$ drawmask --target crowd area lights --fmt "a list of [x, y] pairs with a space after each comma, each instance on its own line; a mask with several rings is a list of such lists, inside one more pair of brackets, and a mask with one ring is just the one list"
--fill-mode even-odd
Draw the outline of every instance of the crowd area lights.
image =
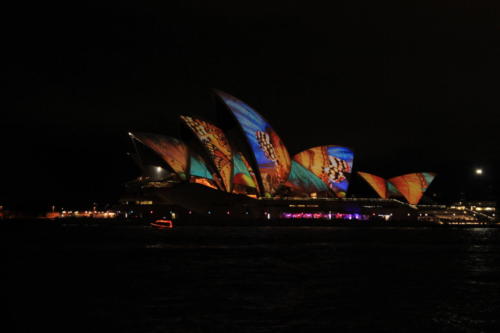
[[280, 218], [289, 219], [324, 219], [331, 220], [332, 218], [340, 220], [358, 220], [365, 221], [369, 219], [369, 215], [342, 213], [309, 213], [300, 212], [296, 213], [282, 213]]

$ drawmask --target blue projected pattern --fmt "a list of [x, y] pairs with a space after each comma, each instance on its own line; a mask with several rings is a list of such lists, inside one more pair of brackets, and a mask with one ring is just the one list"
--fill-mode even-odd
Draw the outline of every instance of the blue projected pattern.
[[255, 158], [260, 174], [265, 195], [269, 196], [275, 193], [280, 186], [285, 183], [290, 172], [291, 164], [290, 158], [285, 146], [267, 121], [258, 113], [248, 105], [234, 97], [226, 93], [220, 91], [216, 91], [217, 94], [233, 114], [240, 125], [250, 146]]
[[[345, 147], [335, 146], [328, 146], [327, 151], [331, 164], [327, 167], [327, 171], [330, 175], [329, 180], [329, 185], [336, 193], [341, 192], [347, 193], [349, 182], [348, 176], [352, 171], [354, 155], [351, 149]], [[344, 175], [338, 176], [339, 171]], [[333, 168], [330, 170], [328, 169]]]
[[294, 156], [294, 160], [309, 170], [323, 181], [337, 197], [345, 197], [349, 184], [349, 177], [352, 171], [354, 155], [351, 149], [345, 147], [330, 145], [326, 146], [320, 146], [308, 149]]
[[310, 171], [295, 161], [292, 161], [291, 170], [288, 180], [286, 184], [290, 187], [299, 192], [308, 194], [313, 193], [328, 192], [329, 190], [325, 183], [321, 179], [315, 175]]

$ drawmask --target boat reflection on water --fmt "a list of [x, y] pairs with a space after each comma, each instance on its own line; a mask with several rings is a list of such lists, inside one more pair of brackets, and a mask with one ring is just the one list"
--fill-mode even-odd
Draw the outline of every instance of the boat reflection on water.
[[157, 229], [171, 229], [173, 228], [173, 224], [171, 220], [170, 220], [159, 219], [155, 221], [150, 223], [151, 226]]

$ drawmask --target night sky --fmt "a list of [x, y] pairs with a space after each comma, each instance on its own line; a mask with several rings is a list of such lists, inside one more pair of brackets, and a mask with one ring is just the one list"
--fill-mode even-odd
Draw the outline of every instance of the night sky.
[[[430, 191], [444, 200], [452, 200], [462, 191], [470, 198], [492, 196], [498, 191], [498, 177], [494, 177], [498, 164], [498, 127], [500, 60], [500, 7], [495, 1], [338, 1], [328, 7], [311, 2], [223, 1], [122, 1], [118, 4], [66, 2], [62, 3], [14, 4], [4, 10], [2, 48], [6, 94], [1, 123], [1, 171], [0, 200], [7, 205], [22, 207], [115, 202], [122, 190], [122, 184], [138, 175], [138, 169], [125, 153], [132, 149], [127, 131], [144, 131], [178, 135], [180, 114], [200, 115], [215, 120], [215, 108], [211, 94], [211, 88], [221, 89], [247, 102], [268, 119], [293, 154], [319, 144], [347, 145], [355, 150], [355, 169], [389, 177], [416, 171], [435, 171], [439, 174]], [[480, 178], [473, 174], [474, 167], [483, 167], [485, 174]], [[367, 189], [357, 182], [360, 193]]]

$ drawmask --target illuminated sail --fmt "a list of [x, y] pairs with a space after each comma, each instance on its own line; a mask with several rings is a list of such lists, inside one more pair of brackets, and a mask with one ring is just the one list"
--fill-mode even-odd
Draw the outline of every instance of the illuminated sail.
[[387, 181], [383, 178], [369, 173], [363, 172], [358, 172], [359, 175], [375, 190], [380, 197], [386, 199], [388, 198]]
[[389, 179], [388, 182], [395, 186], [397, 189], [405, 198], [410, 204], [416, 205], [421, 199], [424, 193], [428, 187], [435, 177], [435, 173], [424, 172], [426, 173], [413, 173], [400, 176]]
[[201, 184], [215, 189], [219, 189], [217, 178], [212, 174], [201, 157], [199, 155], [192, 153], [190, 157], [190, 182], [195, 183]]
[[182, 180], [187, 180], [188, 158], [188, 147], [181, 140], [171, 137], [149, 133], [131, 133], [132, 137], [151, 149], [157, 153], [172, 169]]
[[286, 185], [298, 192], [309, 194], [313, 193], [328, 192], [329, 190], [326, 184], [318, 177], [310, 171], [296, 161], [292, 160], [291, 170], [288, 181], [287, 180]]
[[388, 198], [402, 198], [403, 196], [398, 190], [391, 182], [387, 181], [386, 182], [387, 190], [387, 194]]
[[337, 197], [345, 197], [349, 184], [349, 177], [352, 171], [354, 154], [349, 148], [331, 145], [330, 145], [311, 148], [295, 155], [293, 159], [300, 164], [309, 170], [323, 181], [327, 185], [329, 189], [335, 193]]
[[232, 152], [229, 143], [221, 129], [214, 125], [199, 119], [187, 116], [180, 116], [184, 122], [193, 132], [205, 148], [213, 162], [218, 173], [227, 192], [231, 192], [231, 185], [233, 163], [232, 158]]
[[241, 127], [254, 156], [259, 172], [264, 194], [267, 196], [274, 194], [279, 187], [287, 181], [291, 167], [291, 161], [287, 150], [280, 138], [265, 119], [257, 112], [245, 103], [234, 97], [226, 93], [217, 90], [216, 93], [233, 114]]
[[253, 188], [257, 187], [255, 175], [251, 170], [251, 169], [243, 155], [241, 153], [237, 153], [233, 155], [234, 166], [233, 175], [233, 183], [235, 184], [242, 185]]

